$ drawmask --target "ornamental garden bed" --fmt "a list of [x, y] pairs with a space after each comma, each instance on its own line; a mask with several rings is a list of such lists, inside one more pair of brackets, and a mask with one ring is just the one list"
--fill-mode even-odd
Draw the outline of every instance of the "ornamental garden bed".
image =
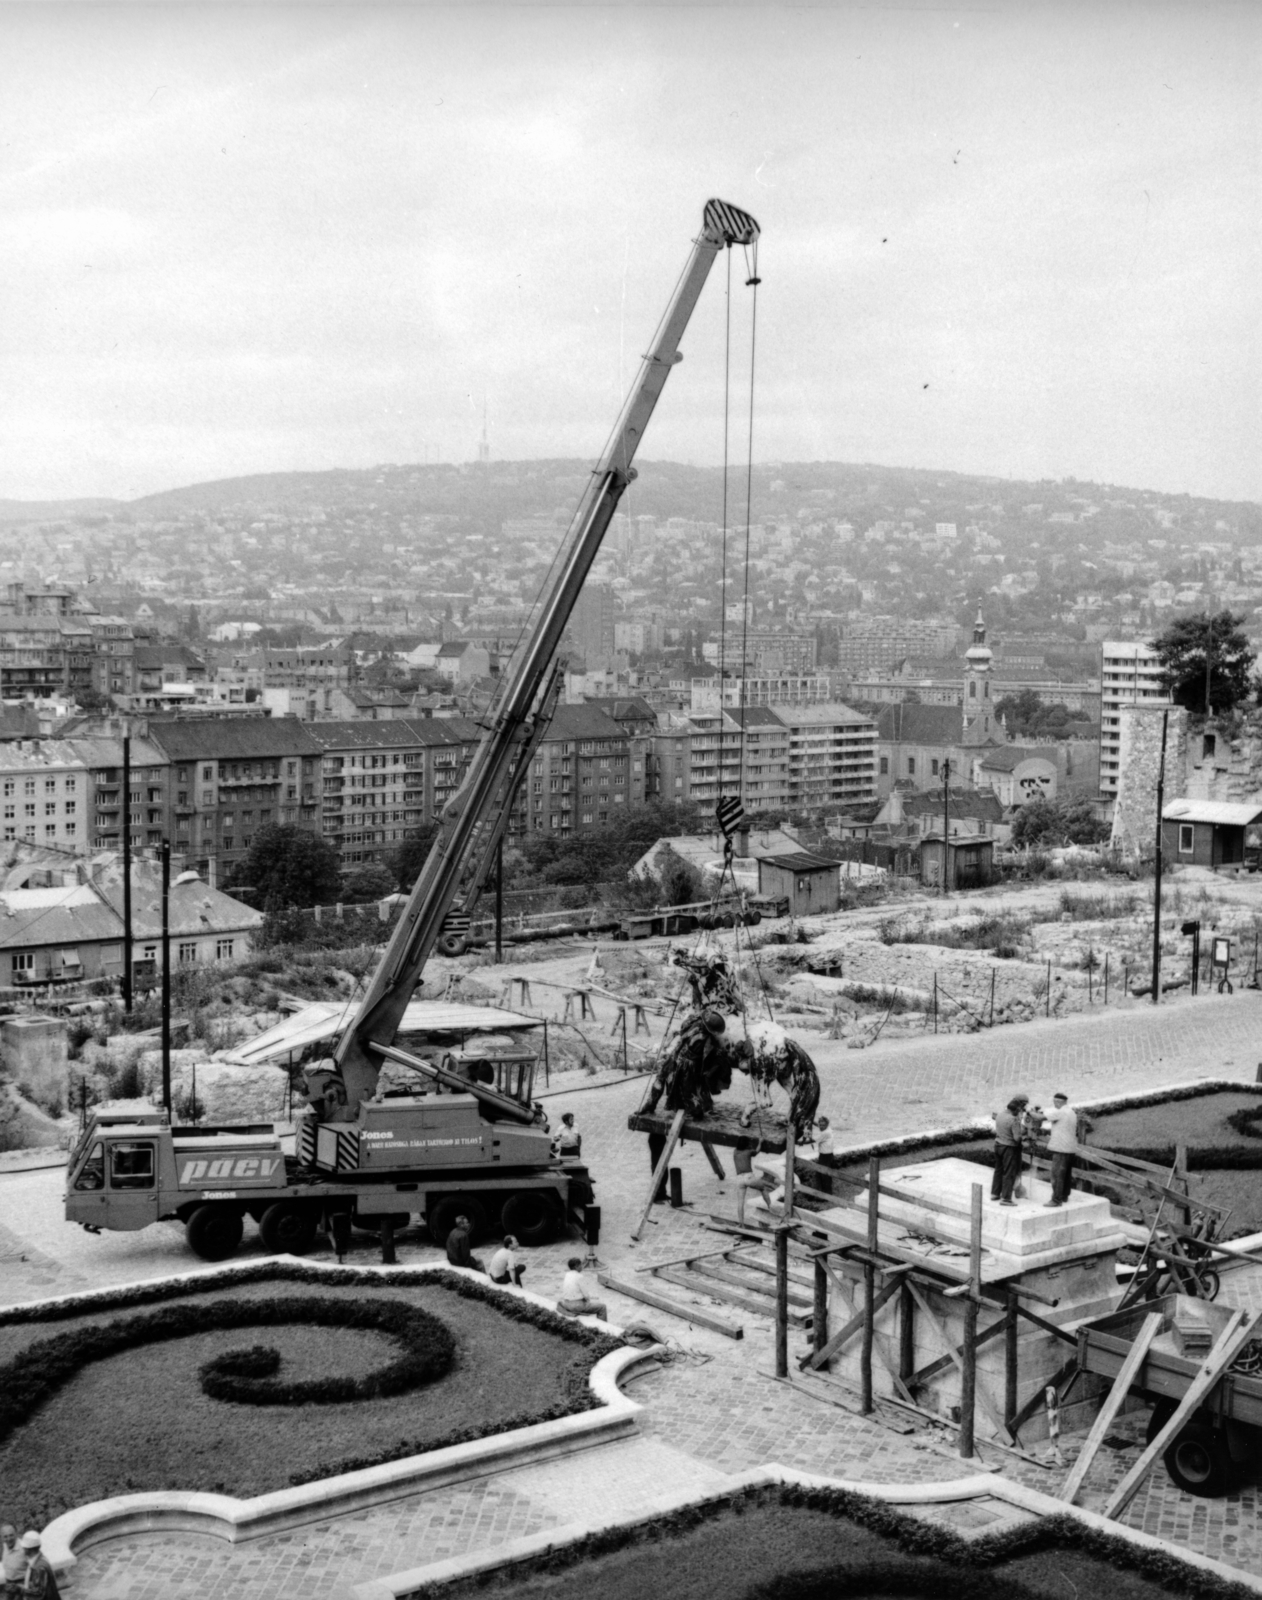
[[957, 1534], [848, 1491], [783, 1486], [756, 1490], [632, 1526], [613, 1529], [511, 1567], [413, 1591], [402, 1600], [462, 1600], [466, 1596], [512, 1596], [512, 1600], [638, 1600], [713, 1600], [921, 1600], [1068, 1600], [1106, 1595], [1112, 1600], [1256, 1600], [1256, 1591], [1185, 1563], [1172, 1553], [1144, 1549], [1066, 1516], [1041, 1519], [995, 1535], [966, 1541]]
[[449, 1273], [320, 1271], [289, 1264], [264, 1263], [222, 1274], [204, 1284], [159, 1284], [88, 1297], [52, 1308], [16, 1308], [0, 1316], [0, 1481], [6, 1485], [5, 1516], [22, 1526], [40, 1527], [68, 1509], [111, 1496], [155, 1490], [202, 1490], [246, 1498], [588, 1409], [594, 1404], [587, 1379], [593, 1364], [619, 1344], [610, 1337], [486, 1286]]
[[[1103, 1104], [1090, 1112], [1094, 1127], [1089, 1144], [1167, 1166], [1174, 1163], [1176, 1144], [1187, 1147], [1190, 1197], [1230, 1208], [1227, 1233], [1262, 1231], [1262, 1087], [1193, 1087]], [[944, 1156], [959, 1156], [991, 1166], [991, 1134], [980, 1132], [909, 1141], [892, 1148], [872, 1147], [872, 1153], [881, 1154], [883, 1167], [890, 1168]], [[851, 1159], [841, 1170], [851, 1177], [867, 1179], [866, 1152], [862, 1160]], [[1088, 1168], [1081, 1166], [1076, 1181], [1088, 1177]], [[1040, 1096], [1050, 1103], [1050, 1093]]]

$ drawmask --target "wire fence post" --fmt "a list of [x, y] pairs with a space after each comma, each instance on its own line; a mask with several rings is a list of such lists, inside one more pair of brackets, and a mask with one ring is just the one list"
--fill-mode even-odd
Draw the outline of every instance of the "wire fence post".
[[1103, 1002], [1107, 1007], [1108, 1001], [1109, 975], [1109, 952], [1106, 951], [1103, 979], [1104, 987]]
[[933, 984], [933, 998], [932, 1002], [934, 1033], [937, 1034], [938, 1030], [938, 983], [936, 971], [935, 970]]
[[1047, 964], [1046, 993], [1046, 1016], [1050, 1018], [1050, 1007], [1052, 976], [1052, 964], [1050, 958]]
[[993, 1028], [994, 1024], [994, 1009], [996, 974], [996, 970], [992, 965], [990, 980], [989, 1019], [989, 1026]]

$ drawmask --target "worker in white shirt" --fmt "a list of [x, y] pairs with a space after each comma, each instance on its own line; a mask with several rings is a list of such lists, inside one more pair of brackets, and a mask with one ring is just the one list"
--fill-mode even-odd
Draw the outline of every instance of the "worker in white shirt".
[[1076, 1152], [1078, 1144], [1078, 1113], [1063, 1092], [1057, 1092], [1053, 1098], [1053, 1106], [1043, 1113], [1043, 1131], [1048, 1133], [1048, 1149], [1051, 1159], [1051, 1173], [1052, 1195], [1046, 1206], [1057, 1207], [1064, 1205], [1070, 1193]]
[[582, 1274], [582, 1258], [572, 1256], [567, 1263], [568, 1269], [563, 1278], [561, 1295], [557, 1302], [559, 1309], [573, 1315], [594, 1315], [607, 1321], [607, 1308], [604, 1303], [593, 1300], [588, 1296]]
[[511, 1235], [506, 1235], [500, 1248], [492, 1255], [487, 1269], [491, 1282], [501, 1285], [513, 1284], [519, 1287], [526, 1267], [517, 1260], [516, 1251], [519, 1247], [517, 1239]]

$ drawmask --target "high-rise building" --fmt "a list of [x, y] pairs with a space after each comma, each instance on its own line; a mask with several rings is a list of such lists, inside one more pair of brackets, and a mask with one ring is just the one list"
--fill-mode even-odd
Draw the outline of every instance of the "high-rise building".
[[589, 670], [602, 664], [615, 654], [615, 608], [613, 591], [608, 585], [588, 582], [581, 591], [572, 613], [568, 631], [578, 652], [582, 655]]
[[1103, 798], [1116, 799], [1120, 779], [1121, 707], [1131, 705], [1173, 704], [1164, 683], [1159, 657], [1151, 645], [1141, 641], [1106, 641], [1101, 644], [1101, 696], [1100, 791]]

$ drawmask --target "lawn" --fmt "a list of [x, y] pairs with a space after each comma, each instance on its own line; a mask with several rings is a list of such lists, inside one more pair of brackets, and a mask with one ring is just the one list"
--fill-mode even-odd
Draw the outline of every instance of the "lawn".
[[580, 1409], [590, 1404], [587, 1374], [612, 1341], [580, 1342], [589, 1330], [542, 1312], [539, 1324], [507, 1316], [498, 1307], [507, 1297], [470, 1298], [440, 1284], [412, 1281], [343, 1283], [283, 1276], [294, 1268], [277, 1268], [208, 1292], [55, 1318], [0, 1317], [0, 1393], [17, 1357], [53, 1339], [124, 1319], [147, 1318], [174, 1305], [205, 1313], [213, 1304], [322, 1299], [359, 1307], [369, 1297], [429, 1311], [455, 1336], [455, 1355], [448, 1373], [400, 1394], [325, 1404], [251, 1404], [215, 1399], [204, 1391], [199, 1369], [214, 1357], [260, 1344], [280, 1350], [282, 1379], [295, 1384], [371, 1374], [400, 1358], [400, 1340], [381, 1330], [284, 1323], [209, 1330], [136, 1346], [92, 1361], [73, 1374], [0, 1444], [0, 1481], [6, 1485], [5, 1517], [21, 1526], [42, 1526], [66, 1509], [111, 1495], [158, 1489], [211, 1490], [246, 1498], [314, 1478]]
[[475, 1594], [517, 1600], [620, 1600], [713, 1600], [894, 1600], [1065, 1600], [1108, 1595], [1110, 1600], [1163, 1600], [1197, 1594], [1204, 1600], [1246, 1600], [1244, 1586], [1205, 1577], [1164, 1552], [1154, 1558], [1152, 1572], [1135, 1571], [1133, 1549], [1112, 1536], [1091, 1534], [1067, 1520], [967, 1544], [954, 1534], [841, 1491], [802, 1491], [769, 1490], [695, 1513], [687, 1512], [642, 1526], [629, 1537], [623, 1529], [491, 1576], [423, 1588], [415, 1594], [434, 1600], [462, 1600]]

